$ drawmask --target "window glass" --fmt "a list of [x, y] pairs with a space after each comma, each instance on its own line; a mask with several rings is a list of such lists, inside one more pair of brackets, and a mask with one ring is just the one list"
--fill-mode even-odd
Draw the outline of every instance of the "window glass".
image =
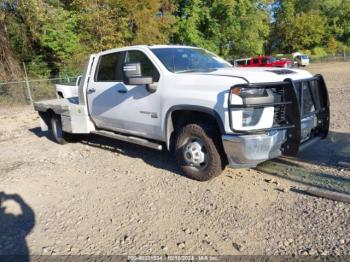
[[159, 59], [169, 71], [177, 73], [188, 71], [199, 71], [214, 70], [220, 68], [227, 68], [233, 66], [221, 58], [210, 53], [203, 49], [195, 48], [155, 48], [151, 50]]
[[239, 60], [235, 62], [239, 65], [246, 65], [247, 63], [246, 64], [247, 60]]
[[139, 63], [141, 64], [142, 72], [142, 76], [147, 77], [152, 77], [154, 82], [158, 82], [160, 77], [158, 70], [156, 68], [150, 60], [143, 52], [139, 51], [128, 51], [125, 59], [125, 63]]
[[174, 54], [171, 49], [165, 48], [161, 48], [157, 49], [153, 49], [152, 51], [169, 71], [174, 72]]
[[253, 64], [259, 64], [259, 59], [258, 58], [254, 58], [253, 60]]
[[123, 81], [122, 70], [122, 59], [123, 53], [119, 52], [117, 53], [107, 54], [100, 57], [100, 60], [98, 65], [97, 74], [95, 80], [95, 81], [100, 82], [116, 82]]
[[263, 58], [262, 60], [262, 64], [268, 64], [269, 63], [269, 59], [267, 58]]

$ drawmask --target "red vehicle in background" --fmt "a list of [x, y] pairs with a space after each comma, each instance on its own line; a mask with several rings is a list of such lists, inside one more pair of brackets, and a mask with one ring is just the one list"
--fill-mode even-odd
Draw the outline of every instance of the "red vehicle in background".
[[258, 57], [234, 60], [234, 65], [240, 67], [275, 67], [288, 68], [292, 67], [293, 62], [290, 60], [285, 58], [279, 59], [279, 60], [274, 57], [270, 56], [260, 56]]

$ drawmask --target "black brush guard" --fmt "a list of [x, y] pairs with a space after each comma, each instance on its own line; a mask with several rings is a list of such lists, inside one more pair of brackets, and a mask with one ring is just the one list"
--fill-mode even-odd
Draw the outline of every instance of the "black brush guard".
[[[290, 156], [294, 156], [298, 153], [300, 149], [318, 139], [323, 139], [327, 137], [329, 129], [330, 115], [328, 91], [324, 79], [322, 75], [317, 75], [311, 78], [299, 80], [286, 79], [284, 82], [259, 84], [243, 84], [234, 86], [233, 88], [265, 88], [274, 90], [274, 92], [279, 94], [280, 99], [275, 99], [274, 103], [259, 103], [255, 104], [249, 103], [245, 103], [242, 105], [228, 105], [229, 109], [237, 109], [271, 107], [275, 107], [275, 117], [273, 127], [265, 129], [246, 131], [237, 130], [233, 129], [231, 113], [229, 114], [231, 130], [236, 134], [249, 134], [268, 133], [280, 130], [287, 130], [287, 139], [281, 148], [282, 154]], [[317, 121], [305, 140], [302, 136], [302, 120], [312, 117]], [[231, 101], [232, 91], [228, 100]]]

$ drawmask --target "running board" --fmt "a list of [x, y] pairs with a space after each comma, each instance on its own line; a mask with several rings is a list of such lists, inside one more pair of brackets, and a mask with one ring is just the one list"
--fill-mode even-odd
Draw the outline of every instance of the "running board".
[[132, 143], [143, 146], [161, 151], [163, 148], [163, 147], [160, 143], [152, 142], [146, 139], [141, 138], [132, 136], [123, 135], [112, 132], [106, 131], [94, 131], [91, 133], [98, 135], [106, 137], [123, 141]]

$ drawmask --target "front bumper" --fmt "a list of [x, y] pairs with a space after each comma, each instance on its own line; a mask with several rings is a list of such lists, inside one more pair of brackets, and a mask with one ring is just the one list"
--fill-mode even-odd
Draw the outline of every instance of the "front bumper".
[[222, 138], [224, 149], [227, 156], [229, 162], [229, 166], [235, 168], [243, 168], [256, 167], [258, 164], [270, 159], [278, 157], [282, 155], [282, 150], [281, 152], [282, 145], [286, 142], [287, 138], [287, 130], [282, 130], [280, 131], [273, 131], [268, 134], [244, 135], [223, 135]]

